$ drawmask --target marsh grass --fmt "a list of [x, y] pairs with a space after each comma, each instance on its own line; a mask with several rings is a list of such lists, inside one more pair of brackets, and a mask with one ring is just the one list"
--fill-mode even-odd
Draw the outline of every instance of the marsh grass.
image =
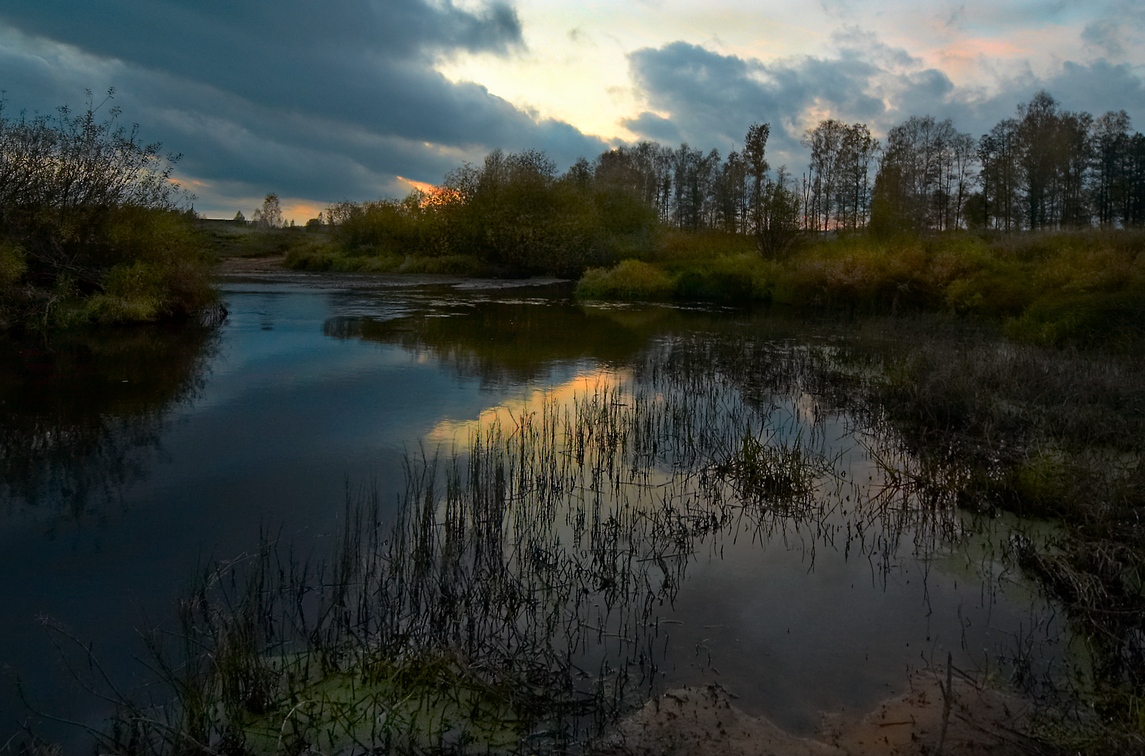
[[[1053, 660], [1052, 622], [1034, 618], [1015, 633], [1013, 647], [986, 658], [981, 680], [1015, 680], [1042, 703], [1034, 734], [1094, 752], [1141, 746], [1142, 552], [1141, 367], [1130, 357], [989, 341], [965, 322], [927, 318], [867, 324], [848, 334], [829, 329], [818, 338], [673, 335], [628, 362], [630, 369], [587, 372], [575, 391], [505, 408], [461, 428], [454, 444], [407, 454], [406, 485], [394, 509], [383, 492], [348, 493], [341, 543], [326, 561], [307, 561], [270, 536], [255, 555], [208, 568], [180, 606], [177, 626], [150, 638], [151, 665], [162, 683], [143, 695], [121, 696], [112, 726], [96, 735], [103, 753], [188, 753], [545, 752], [580, 752], [656, 688], [670, 645], [670, 629], [659, 622], [697, 558], [718, 558], [738, 537], [761, 543], [777, 538], [813, 565], [820, 549], [868, 560], [884, 582], [904, 551], [925, 562], [954, 558], [975, 562], [988, 592], [1018, 571], [1034, 578], [1061, 604], [1075, 633], [1072, 678]], [[849, 477], [836, 440], [841, 424], [862, 450], [866, 480]], [[1024, 525], [997, 518], [1000, 510], [1022, 514]]]
[[[943, 312], [1001, 326], [1010, 337], [1028, 343], [1055, 346], [1117, 345], [1140, 342], [1145, 315], [1145, 236], [1139, 231], [1043, 232], [995, 236], [959, 232], [929, 237], [889, 237], [857, 233], [806, 237], [783, 259], [764, 259], [753, 249], [744, 249], [744, 238], [709, 234], [664, 234], [654, 251], [643, 254], [639, 280], [628, 260], [612, 268], [587, 271], [577, 293], [588, 299], [670, 299], [773, 303], [870, 315]], [[657, 280], [655, 288], [637, 284]]]
[[1145, 729], [1141, 703], [1145, 694], [1145, 481], [1145, 376], [1138, 352], [1059, 349], [985, 339], [962, 327], [942, 337], [910, 338], [911, 324], [899, 324], [897, 339], [917, 342], [908, 349], [878, 339], [860, 340], [841, 359], [869, 379], [870, 423], [887, 423], [929, 471], [924, 478], [942, 485], [961, 507], [982, 513], [1010, 511], [1030, 520], [1056, 523], [1054, 535], [1047, 539], [1013, 538], [1010, 558], [1061, 603], [1076, 635], [1076, 651], [1084, 659], [1072, 677], [1045, 682], [1036, 693], [1047, 701], [1038, 724], [1043, 737], [1085, 752], [1128, 752], [1145, 750]]
[[268, 537], [257, 555], [209, 568], [180, 608], [178, 629], [152, 638], [152, 665], [167, 685], [148, 702], [122, 697], [113, 725], [98, 736], [107, 753], [365, 753], [375, 749], [405, 752], [579, 752], [590, 748], [595, 737], [655, 690], [670, 635], [659, 621], [661, 607], [672, 604], [691, 562], [747, 530], [759, 542], [776, 535], [801, 546], [812, 561], [819, 546], [867, 555], [886, 570], [900, 546], [922, 553], [959, 536], [960, 519], [948, 500], [919, 496], [922, 473], [901, 447], [888, 451], [876, 485], [861, 484], [842, 475], [821, 424], [833, 411], [829, 398], [792, 405], [784, 398], [789, 388], [824, 390], [831, 377], [818, 350], [777, 344], [683, 338], [667, 341], [636, 364], [631, 374], [607, 371], [586, 377], [574, 396], [552, 397], [476, 424], [454, 449], [408, 454], [405, 489], [393, 518], [376, 490], [349, 496], [342, 540], [331, 559], [314, 567]]
[[626, 260], [611, 269], [591, 268], [584, 273], [577, 285], [577, 296], [587, 299], [613, 299], [629, 301], [654, 301], [670, 299], [674, 295], [675, 287], [671, 278], [657, 267], [638, 260]]

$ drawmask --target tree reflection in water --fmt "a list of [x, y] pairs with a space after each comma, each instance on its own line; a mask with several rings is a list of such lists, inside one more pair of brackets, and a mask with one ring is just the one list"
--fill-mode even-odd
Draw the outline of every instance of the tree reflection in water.
[[27, 514], [80, 520], [120, 500], [125, 489], [145, 476], [146, 462], [158, 451], [161, 433], [173, 407], [192, 398], [201, 387], [205, 368], [218, 343], [217, 330], [196, 326], [135, 329], [65, 336], [46, 341], [0, 340], [0, 499], [5, 502], [5, 517]]

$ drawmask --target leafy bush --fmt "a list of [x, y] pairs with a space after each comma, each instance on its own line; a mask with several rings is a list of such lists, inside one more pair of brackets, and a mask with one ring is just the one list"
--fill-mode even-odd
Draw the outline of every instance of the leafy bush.
[[338, 249], [332, 245], [319, 240], [307, 239], [304, 242], [290, 247], [286, 254], [284, 264], [288, 269], [308, 271], [328, 271], [333, 269], [344, 257]]
[[1006, 322], [1006, 334], [1020, 340], [1049, 345], [1059, 346], [1069, 343], [1082, 344], [1097, 341], [1115, 341], [1126, 337], [1139, 339], [1145, 335], [1145, 291], [1140, 289], [1133, 291], [1060, 294], [1055, 292], [1037, 299], [1020, 316]]
[[926, 275], [929, 254], [917, 243], [888, 242], [877, 237], [850, 235], [812, 245], [800, 251], [788, 260], [777, 288], [777, 300], [788, 303], [847, 308], [868, 311], [896, 310], [906, 307], [917, 307], [930, 298], [931, 286]]
[[175, 158], [160, 154], [160, 145], [142, 143], [136, 126], [129, 129], [118, 124], [119, 109], [111, 108], [103, 121], [96, 116], [100, 108], [90, 102], [85, 112], [75, 115], [61, 107], [54, 116], [7, 117], [0, 102], [0, 327], [61, 327], [93, 322], [122, 322], [186, 316], [208, 304], [213, 298], [201, 241], [192, 227], [192, 215], [180, 209], [188, 198], [170, 178]]
[[756, 254], [756, 243], [750, 236], [712, 231], [702, 232], [685, 232], [673, 230], [662, 234], [652, 253], [656, 261], [663, 263], [665, 267], [682, 269], [692, 263], [705, 262], [718, 258], [733, 256], [751, 256]]
[[[398, 258], [402, 271], [476, 274], [579, 276], [587, 267], [609, 265], [625, 256], [644, 256], [654, 245], [659, 223], [656, 213], [633, 195], [574, 171], [559, 177], [551, 159], [536, 150], [510, 155], [495, 150], [478, 166], [466, 165], [448, 174], [442, 187], [428, 192], [415, 191], [402, 200], [386, 199], [362, 203], [343, 202], [327, 210], [339, 257]], [[372, 269], [374, 265], [322, 260], [302, 262], [298, 264]]]

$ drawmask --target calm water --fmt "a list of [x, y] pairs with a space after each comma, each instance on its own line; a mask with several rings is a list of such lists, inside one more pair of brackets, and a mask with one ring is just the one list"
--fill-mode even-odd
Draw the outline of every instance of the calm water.
[[82, 689], [92, 674], [78, 643], [87, 644], [117, 685], [129, 690], [148, 681], [138, 631], [171, 624], [172, 606], [199, 567], [254, 551], [265, 533], [303, 554], [326, 554], [340, 524], [348, 494], [376, 488], [385, 507], [397, 507], [406, 456], [447, 448], [481, 419], [528, 411], [541, 395], [558, 402], [607, 379], [646, 384], [665, 354], [701, 356], [680, 367], [701, 393], [711, 386], [716, 407], [745, 407], [762, 439], [814, 448], [831, 464], [821, 513], [748, 517], [696, 538], [679, 591], [658, 611], [661, 687], [717, 681], [738, 696], [741, 707], [807, 733], [824, 710], [862, 710], [904, 687], [907, 673], [953, 653], [958, 666], [978, 670], [999, 663], [1036, 637], [1039, 649], [1058, 632], [1041, 600], [1007, 568], [997, 547], [1006, 525], [974, 523], [956, 512], [927, 516], [905, 495], [891, 502], [910, 516], [890, 517], [855, 508], [887, 484], [885, 467], [911, 465], [894, 443], [824, 397], [821, 384], [795, 369], [730, 378], [702, 355], [708, 342], [755, 344], [780, 362], [820, 357], [848, 338], [846, 325], [805, 327], [762, 314], [702, 309], [579, 306], [558, 286], [504, 286], [415, 281], [267, 277], [223, 282], [230, 317], [218, 332], [148, 331], [48, 345], [3, 345], [0, 379], [0, 485], [0, 659], [7, 679], [0, 695], [0, 733], [10, 733], [29, 715], [50, 733], [59, 731], [24, 709], [13, 683], [16, 678], [42, 713], [97, 725], [107, 713], [107, 704]]

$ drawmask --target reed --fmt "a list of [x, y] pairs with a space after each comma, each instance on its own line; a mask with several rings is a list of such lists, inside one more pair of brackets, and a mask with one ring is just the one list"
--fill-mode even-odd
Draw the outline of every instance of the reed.
[[933, 326], [898, 320], [893, 344], [874, 327], [838, 355], [857, 374], [866, 376], [867, 423], [899, 438], [925, 473], [919, 480], [965, 509], [992, 516], [1012, 511], [1028, 522], [1052, 522], [1053, 536], [1033, 539], [1018, 533], [1010, 541], [1007, 559], [1036, 580], [1063, 608], [1075, 637], [1074, 651], [1081, 660], [1072, 674], [1040, 681], [1033, 693], [1043, 701], [1037, 728], [1045, 739], [1084, 752], [1134, 752], [1145, 748], [1141, 701], [1145, 695], [1145, 529], [1141, 524], [1145, 506], [1145, 407], [1142, 400], [1145, 377], [1137, 351], [1060, 349], [988, 339], [964, 326], [940, 335]]
[[318, 564], [300, 560], [270, 537], [256, 556], [208, 569], [180, 608], [178, 632], [152, 638], [152, 659], [169, 695], [144, 703], [123, 699], [112, 726], [100, 735], [100, 749], [111, 754], [360, 752], [378, 748], [408, 752], [577, 752], [590, 749], [595, 738], [654, 690], [668, 639], [657, 608], [671, 603], [701, 549], [718, 554], [721, 541], [748, 526], [761, 540], [778, 531], [803, 540], [812, 560], [817, 543], [888, 559], [906, 537], [927, 549], [955, 531], [958, 514], [948, 503], [925, 499], [901, 481], [915, 474], [889, 455], [879, 485], [867, 489], [840, 473], [821, 428], [827, 414], [786, 404], [760, 391], [824, 380], [821, 354], [789, 345], [680, 339], [652, 351], [628, 373], [606, 372], [586, 376], [572, 396], [553, 396], [477, 423], [451, 450], [408, 454], [405, 485], [395, 517], [387, 517], [379, 491], [348, 495], [343, 539], [331, 560]]

